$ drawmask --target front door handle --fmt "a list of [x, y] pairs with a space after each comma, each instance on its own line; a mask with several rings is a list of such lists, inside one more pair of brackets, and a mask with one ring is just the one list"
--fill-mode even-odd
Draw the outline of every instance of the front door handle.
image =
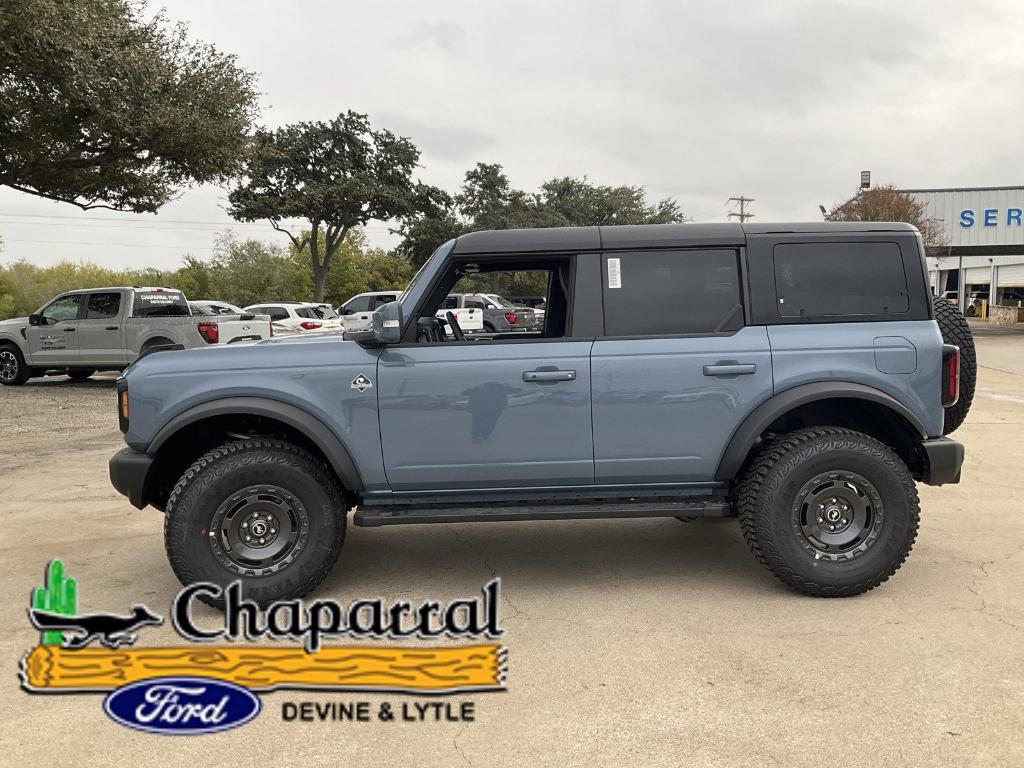
[[708, 376], [723, 376], [750, 375], [756, 372], [756, 364], [744, 364], [732, 362], [721, 362], [711, 365], [707, 365], [703, 366], [703, 375]]
[[576, 370], [533, 370], [533, 371], [523, 371], [523, 382], [531, 382], [542, 383], [564, 381], [572, 381], [576, 379]]
[[77, 329], [73, 327], [65, 327], [67, 328], [62, 328], [59, 330], [66, 332], [75, 332]]
[[105, 329], [109, 331], [118, 330], [118, 326], [114, 325], [112, 326], [106, 326]]

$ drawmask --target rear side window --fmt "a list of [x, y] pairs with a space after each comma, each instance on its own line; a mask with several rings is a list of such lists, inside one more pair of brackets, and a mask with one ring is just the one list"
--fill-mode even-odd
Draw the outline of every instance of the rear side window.
[[121, 298], [121, 294], [116, 292], [110, 292], [106, 293], [98, 293], [90, 294], [87, 304], [87, 310], [86, 319], [111, 319], [117, 317], [120, 309]]
[[695, 250], [691, 251], [657, 251], [610, 254], [603, 257], [605, 336], [658, 336], [684, 334], [705, 334], [737, 331], [743, 324], [738, 255], [735, 250]]
[[135, 294], [133, 309], [133, 317], [191, 316], [191, 310], [183, 294], [176, 291], [142, 291]]
[[285, 308], [281, 307], [270, 306], [263, 309], [262, 314], [268, 314], [272, 321], [280, 321], [289, 319], [290, 316], [288, 312]]
[[776, 296], [780, 317], [803, 317], [903, 314], [909, 310], [907, 281], [900, 249], [896, 243], [876, 242], [819, 243], [778, 244], [774, 248], [774, 264]]

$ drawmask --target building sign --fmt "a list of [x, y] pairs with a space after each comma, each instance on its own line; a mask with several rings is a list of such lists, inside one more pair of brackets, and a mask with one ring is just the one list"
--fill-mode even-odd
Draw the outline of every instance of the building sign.
[[971, 209], [964, 209], [960, 211], [959, 222], [961, 228], [970, 228], [976, 225], [988, 227], [1007, 226], [1023, 227], [1024, 209], [1017, 207], [1008, 207], [1004, 209], [996, 208], [986, 208], [977, 210]]

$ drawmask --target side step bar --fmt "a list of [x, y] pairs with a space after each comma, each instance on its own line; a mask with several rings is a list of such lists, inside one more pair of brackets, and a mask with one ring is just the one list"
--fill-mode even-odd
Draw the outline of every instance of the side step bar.
[[438, 505], [411, 506], [407, 505], [358, 507], [353, 518], [354, 525], [364, 527], [403, 524], [538, 520], [629, 518], [660, 517], [725, 517], [731, 514], [729, 503], [719, 500], [698, 501], [674, 499], [665, 500], [648, 500], [632, 502], [627, 500], [611, 500], [600, 503], [543, 504], [531, 505], [446, 506]]

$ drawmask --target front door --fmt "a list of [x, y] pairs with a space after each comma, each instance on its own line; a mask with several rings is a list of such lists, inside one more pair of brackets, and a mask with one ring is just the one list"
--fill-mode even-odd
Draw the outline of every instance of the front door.
[[593, 342], [551, 339], [503, 343], [481, 343], [408, 345], [386, 349], [378, 360], [376, 382], [384, 463], [389, 483], [394, 491], [445, 489], [486, 489], [591, 485], [594, 481], [591, 406], [590, 353]]
[[721, 457], [732, 434], [751, 409], [772, 395], [772, 359], [765, 327], [745, 327], [738, 253], [734, 248], [605, 254], [604, 261], [604, 287], [605, 337], [595, 342], [592, 357], [595, 475], [597, 484], [679, 484], [712, 482]]
[[34, 367], [61, 367], [78, 365], [80, 358], [78, 335], [78, 321], [79, 311], [85, 295], [79, 294], [70, 294], [58, 297], [42, 309], [40, 313], [44, 320], [44, 325], [30, 325], [26, 331], [31, 362]]

